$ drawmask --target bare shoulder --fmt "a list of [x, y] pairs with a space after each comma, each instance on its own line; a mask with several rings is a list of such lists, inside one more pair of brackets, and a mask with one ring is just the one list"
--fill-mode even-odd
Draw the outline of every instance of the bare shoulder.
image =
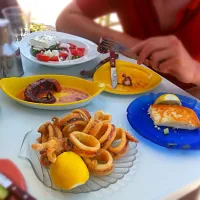
[[77, 1], [73, 1], [65, 7], [59, 15], [56, 21], [56, 30], [59, 31], [63, 31], [63, 27], [65, 27], [66, 22], [68, 18], [69, 17], [73, 14], [83, 15], [82, 14], [82, 13], [76, 2]]
[[64, 12], [67, 13], [77, 13], [81, 14], [82, 13], [77, 3], [75, 2], [77, 1], [73, 1], [65, 7], [62, 13]]

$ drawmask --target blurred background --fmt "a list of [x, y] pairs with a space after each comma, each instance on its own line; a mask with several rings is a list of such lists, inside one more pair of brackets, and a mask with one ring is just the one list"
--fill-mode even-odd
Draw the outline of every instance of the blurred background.
[[[30, 10], [32, 14], [32, 22], [35, 24], [32, 27], [33, 32], [35, 27], [36, 30], [42, 28], [41, 26], [37, 26], [35, 25], [42, 24], [49, 25], [50, 29], [53, 29], [55, 26], [55, 22], [57, 17], [64, 7], [65, 7], [72, 1], [70, 0], [22, 0], [18, 0], [19, 3], [21, 7], [25, 10]], [[95, 20], [96, 22], [102, 24], [100, 25], [106, 26], [112, 29], [114, 29], [118, 31], [122, 31], [122, 28], [119, 22], [117, 15], [115, 13], [105, 16], [103, 16]]]

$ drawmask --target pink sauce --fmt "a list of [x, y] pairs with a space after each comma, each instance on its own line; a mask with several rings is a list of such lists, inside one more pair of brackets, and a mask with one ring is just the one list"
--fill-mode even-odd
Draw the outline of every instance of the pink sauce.
[[89, 97], [89, 94], [86, 93], [82, 91], [77, 89], [67, 88], [62, 88], [61, 92], [66, 93], [68, 94], [65, 96], [59, 97], [57, 100], [58, 103], [63, 103], [72, 102], [79, 101], [85, 99]]

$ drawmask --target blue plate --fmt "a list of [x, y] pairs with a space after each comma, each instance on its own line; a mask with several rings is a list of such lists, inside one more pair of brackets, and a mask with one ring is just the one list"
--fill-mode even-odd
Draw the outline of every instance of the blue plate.
[[[192, 130], [185, 130], [169, 128], [169, 134], [165, 135], [163, 131], [166, 127], [161, 127], [160, 131], [154, 126], [153, 122], [148, 113], [149, 106], [154, 103], [157, 98], [164, 93], [160, 93], [156, 94], [150, 93], [151, 94], [141, 96], [134, 100], [129, 106], [127, 110], [127, 117], [130, 124], [140, 135], [153, 142], [161, 146], [168, 147], [166, 148], [183, 149], [200, 149], [200, 129]], [[176, 94], [180, 99], [182, 103], [183, 106], [193, 109], [197, 114], [200, 119], [200, 103], [196, 100], [189, 97], [184, 96]]]

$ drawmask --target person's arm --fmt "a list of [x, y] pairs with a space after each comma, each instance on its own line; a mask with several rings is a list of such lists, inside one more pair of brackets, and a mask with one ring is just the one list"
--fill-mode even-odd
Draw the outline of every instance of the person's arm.
[[132, 49], [132, 54], [139, 54], [138, 63], [138, 64], [142, 64], [146, 58], [151, 57], [150, 64], [154, 70], [174, 76], [181, 81], [185, 83], [193, 83], [197, 85], [200, 85], [200, 63], [193, 59], [189, 53], [187, 51], [179, 39], [175, 36], [171, 35], [172, 36], [168, 36], [156, 37], [150, 38], [135, 45]]
[[[112, 38], [112, 39], [117, 41], [128, 47], [130, 47], [139, 42], [139, 40], [128, 35], [127, 34], [118, 32], [102, 26], [95, 23], [93, 18], [91, 17], [85, 16], [77, 4], [76, 1], [72, 1], [72, 3], [65, 8], [59, 16], [56, 22], [56, 30], [62, 32], [64, 32], [72, 34], [86, 38], [96, 43], [98, 43], [100, 37], [105, 36]], [[96, 10], [97, 14], [99, 12], [97, 8]], [[91, 7], [91, 9], [96, 9], [93, 7]], [[93, 2], [93, 5], [95, 5], [95, 2]]]

